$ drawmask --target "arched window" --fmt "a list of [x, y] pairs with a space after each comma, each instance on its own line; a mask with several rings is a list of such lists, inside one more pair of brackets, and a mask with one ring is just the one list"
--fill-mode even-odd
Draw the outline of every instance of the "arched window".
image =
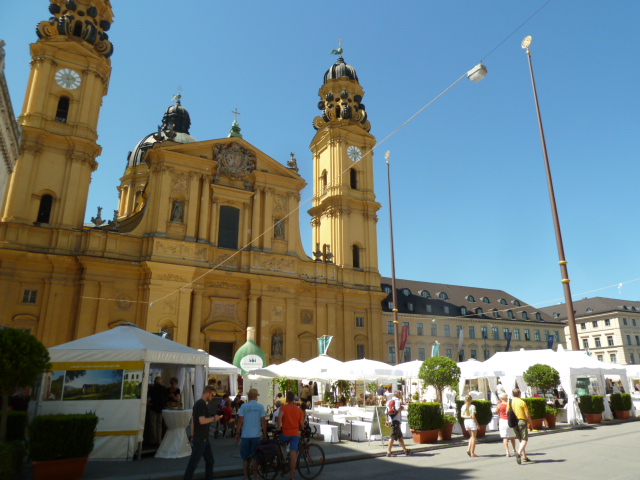
[[56, 112], [55, 121], [62, 123], [67, 123], [68, 116], [69, 112], [70, 101], [68, 97], [60, 97], [59, 100]]
[[468, 301], [471, 302], [475, 302], [475, 298], [472, 295], [468, 295], [467, 298]]
[[360, 268], [360, 250], [359, 246], [355, 245], [354, 244], [352, 248], [353, 256], [353, 268]]
[[482, 299], [483, 303], [488, 303], [486, 304], [490, 303], [490, 299], [487, 297], [483, 297]]
[[429, 298], [430, 297], [430, 293], [426, 290], [420, 290], [419, 292], [421, 296], [425, 298]]
[[37, 222], [42, 223], [50, 223], [50, 218], [53, 200], [52, 196], [48, 194], [44, 194], [41, 198], [39, 209], [37, 217]]
[[358, 173], [356, 169], [352, 168], [350, 170], [350, 185], [351, 189], [358, 189]]
[[510, 310], [507, 311], [508, 317], [509, 319], [513, 319], [515, 318], [513, 312]]
[[446, 300], [448, 299], [448, 295], [444, 292], [439, 292], [439, 294], [438, 295], [440, 299]]
[[328, 171], [324, 170], [321, 175], [320, 180], [321, 194], [325, 194], [327, 190], [327, 172]]
[[220, 206], [220, 214], [218, 240], [218, 246], [224, 248], [238, 249], [238, 243], [239, 221], [240, 210], [230, 206]]

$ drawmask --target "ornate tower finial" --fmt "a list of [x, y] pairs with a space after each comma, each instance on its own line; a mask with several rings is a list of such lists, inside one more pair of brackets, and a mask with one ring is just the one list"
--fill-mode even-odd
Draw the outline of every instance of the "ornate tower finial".
[[330, 54], [335, 55], [341, 55], [343, 52], [342, 44], [342, 40], [343, 39], [339, 38], [339, 46], [337, 49], [333, 49]]
[[291, 159], [287, 162], [288, 169], [289, 168], [295, 171], [296, 173], [299, 172], [299, 167], [298, 169], [297, 161], [295, 157], [295, 153], [291, 152], [290, 155]]
[[243, 137], [241, 133], [241, 129], [238, 122], [238, 116], [242, 113], [238, 112], [237, 107], [236, 107], [235, 111], [231, 112], [235, 114], [235, 118], [227, 138], [236, 137], [244, 138]]

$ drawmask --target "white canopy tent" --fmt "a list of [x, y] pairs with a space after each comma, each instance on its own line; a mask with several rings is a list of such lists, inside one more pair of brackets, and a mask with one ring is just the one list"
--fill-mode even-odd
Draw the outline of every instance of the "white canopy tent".
[[191, 385], [185, 385], [185, 378], [189, 371], [194, 371], [194, 394], [196, 398], [201, 397], [205, 382], [205, 369], [209, 361], [208, 354], [158, 336], [134, 326], [120, 326], [110, 330], [54, 347], [49, 349], [53, 371], [43, 377], [40, 392], [35, 405], [35, 414], [74, 413], [96, 412], [100, 418], [92, 458], [133, 458], [136, 448], [143, 439], [150, 369], [166, 369], [178, 372], [179, 387], [182, 391], [191, 389]]
[[[549, 365], [558, 370], [562, 384], [567, 395], [567, 422], [572, 423], [582, 423], [582, 417], [574, 393], [578, 376], [589, 376], [596, 377], [600, 385], [604, 388], [604, 374], [620, 375], [627, 384], [626, 370], [618, 365], [600, 362], [579, 351], [565, 351], [560, 344], [557, 352], [550, 350], [523, 350], [511, 352], [498, 352], [489, 359], [479, 364], [475, 370], [467, 372], [467, 378], [473, 378], [486, 377], [494, 380], [490, 381], [493, 390], [497, 384], [495, 380], [498, 375], [506, 392], [511, 392], [517, 383], [522, 391], [526, 390], [528, 386], [523, 379], [523, 373], [531, 366], [535, 364], [544, 364]], [[605, 402], [604, 418], [613, 418], [608, 402]]]
[[[237, 375], [241, 374], [241, 369], [212, 355], [209, 355], [208, 370], [209, 375], [213, 374], [217, 375], [220, 374], [229, 376], [229, 394], [233, 396], [238, 392], [238, 386]], [[203, 350], [197, 350], [203, 352]]]

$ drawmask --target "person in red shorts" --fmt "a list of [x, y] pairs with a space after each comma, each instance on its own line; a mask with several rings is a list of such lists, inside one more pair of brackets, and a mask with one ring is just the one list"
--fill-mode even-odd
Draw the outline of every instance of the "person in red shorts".
[[278, 428], [281, 432], [280, 438], [282, 442], [289, 442], [290, 446], [290, 479], [294, 480], [297, 463], [297, 455], [300, 439], [300, 431], [303, 430], [305, 417], [303, 410], [294, 403], [295, 395], [291, 390], [286, 393], [286, 405], [280, 407], [280, 413], [277, 418]]

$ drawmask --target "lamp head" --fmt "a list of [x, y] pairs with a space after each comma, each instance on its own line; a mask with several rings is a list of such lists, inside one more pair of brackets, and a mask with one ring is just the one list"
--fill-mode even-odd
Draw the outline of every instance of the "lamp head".
[[474, 82], [478, 82], [484, 79], [488, 72], [487, 68], [481, 63], [480, 63], [467, 72], [467, 76], [470, 80]]

